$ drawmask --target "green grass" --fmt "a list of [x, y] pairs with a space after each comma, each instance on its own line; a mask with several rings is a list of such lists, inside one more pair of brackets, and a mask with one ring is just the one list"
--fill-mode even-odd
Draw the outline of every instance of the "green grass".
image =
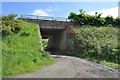
[[51, 64], [54, 63], [54, 60], [50, 57], [48, 53], [46, 52], [41, 51], [42, 45], [41, 47], [40, 41], [41, 39], [39, 38], [38, 29], [37, 25], [32, 23], [24, 22], [23, 21], [23, 26], [22, 30], [21, 30], [17, 33], [12, 33], [12, 32], [8, 35], [3, 37], [2, 42], [2, 75], [3, 77], [7, 77], [12, 76], [18, 74], [30, 72], [37, 70], [39, 68], [41, 68]]
[[102, 61], [99, 63], [103, 64], [108, 65], [106, 66], [112, 67], [117, 69], [120, 68], [119, 66], [120, 65], [112, 62]]
[[98, 63], [111, 67], [116, 69], [120, 68], [118, 63], [111, 62], [100, 59], [98, 59], [94, 57], [88, 56], [90, 55], [86, 56], [82, 53], [75, 51], [63, 51], [65, 54], [64, 55], [77, 57], [80, 58], [81, 58], [92, 61]]
[[81, 57], [91, 61], [105, 65], [113, 68], [118, 69], [119, 68], [119, 64], [117, 63], [112, 62], [103, 60], [102, 59], [98, 59], [94, 57], [89, 57], [91, 56], [83, 57], [83, 56]]
[[0, 53], [0, 79], [2, 76], [2, 59], [1, 50]]
[[[2, 51], [1, 53], [2, 47], [2, 35], [0, 31], [0, 78], [2, 77]], [[0, 19], [0, 29], [1, 31], [2, 25], [1, 26], [2, 22], [2, 21]]]

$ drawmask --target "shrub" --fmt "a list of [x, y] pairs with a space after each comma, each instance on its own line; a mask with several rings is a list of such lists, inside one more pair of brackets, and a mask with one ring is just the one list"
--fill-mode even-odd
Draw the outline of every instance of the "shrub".
[[76, 27], [75, 29], [76, 41], [78, 45], [77, 46], [78, 49], [76, 50], [79, 50], [84, 53], [85, 56], [89, 56], [94, 57], [98, 59], [104, 60], [117, 63], [118, 61], [118, 32], [117, 28], [109, 27], [98, 27], [100, 28], [94, 27], [84, 27], [78, 28]]
[[110, 25], [111, 24], [113, 26], [119, 26], [120, 24], [120, 18], [113, 19], [115, 18], [111, 17], [113, 16], [101, 17], [102, 13], [95, 12], [95, 15], [92, 15], [86, 14], [84, 10], [80, 9], [79, 11], [81, 12], [78, 14], [77, 14], [73, 12], [70, 13], [68, 17], [68, 19], [73, 20], [71, 21], [75, 23], [73, 24], [80, 25], [90, 25], [99, 27], [102, 26]]
[[20, 32], [20, 30], [22, 27], [23, 22], [24, 21], [20, 20], [14, 18], [18, 15], [14, 14], [11, 14], [7, 16], [3, 16], [2, 19], [3, 20], [2, 23], [2, 33], [3, 35], [7, 35], [11, 32], [13, 32], [17, 33], [19, 30]]

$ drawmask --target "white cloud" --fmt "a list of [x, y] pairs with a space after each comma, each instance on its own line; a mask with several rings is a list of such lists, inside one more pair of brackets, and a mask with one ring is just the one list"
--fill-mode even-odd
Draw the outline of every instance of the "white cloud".
[[33, 11], [32, 15], [45, 16], [50, 16], [47, 11], [41, 9], [37, 9]]
[[49, 7], [45, 9], [37, 9], [33, 11], [32, 15], [45, 16], [53, 16], [54, 15], [53, 12], [61, 10], [60, 8], [56, 7]]
[[61, 10], [60, 8], [56, 7], [49, 7], [45, 10], [48, 12], [53, 12]]
[[[88, 14], [93, 15], [95, 15], [95, 12], [102, 13], [102, 16], [100, 17], [105, 17], [109, 15], [114, 17], [115, 18], [119, 17], [118, 16], [118, 7], [114, 7], [114, 8], [105, 9], [93, 11], [88, 12]], [[119, 6], [119, 8], [120, 8], [120, 7]]]

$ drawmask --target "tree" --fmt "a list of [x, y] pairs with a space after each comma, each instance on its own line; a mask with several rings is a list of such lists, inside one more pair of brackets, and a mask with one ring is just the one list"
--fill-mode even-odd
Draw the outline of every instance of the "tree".
[[2, 16], [2, 35], [6, 35], [12, 32], [16, 32], [15, 33], [19, 31], [22, 27], [21, 28], [22, 22], [22, 21], [14, 18], [18, 15], [14, 14], [10, 14], [6, 16]]
[[99, 26], [110, 25], [108, 24], [119, 26], [120, 24], [120, 18], [117, 18], [115, 20], [112, 16], [108, 16], [104, 18], [105, 17], [101, 17], [102, 15], [102, 13], [95, 12], [95, 13], [94, 17], [93, 15], [86, 14], [84, 10], [82, 9], [80, 9], [79, 12], [79, 14], [77, 14], [73, 12], [70, 13], [68, 17], [68, 19], [71, 19], [75, 24], [80, 25], [90, 25]]
[[81, 15], [85, 15], [85, 11], [82, 9], [79, 10], [79, 11]]
[[115, 19], [111, 16], [107, 16], [105, 19], [105, 23], [106, 25], [113, 24], [114, 20]]
[[118, 26], [120, 26], [120, 18], [116, 18], [114, 21], [114, 24]]
[[68, 19], [71, 19], [71, 21], [76, 22], [77, 22], [77, 20], [78, 18], [76, 13], [72, 12], [71, 12], [68, 17]]

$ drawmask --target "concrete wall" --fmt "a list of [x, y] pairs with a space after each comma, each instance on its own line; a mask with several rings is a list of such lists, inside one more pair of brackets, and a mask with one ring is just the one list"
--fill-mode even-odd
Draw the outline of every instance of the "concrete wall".
[[75, 38], [74, 37], [74, 33], [70, 32], [69, 32], [66, 30], [68, 29], [64, 30], [61, 36], [60, 49], [70, 50], [74, 50], [74, 42]]
[[63, 32], [58, 32], [54, 34], [50, 36], [49, 35], [48, 48], [48, 49], [55, 50], [61, 49], [60, 42], [61, 44], [62, 37], [61, 33]]
[[48, 43], [48, 47], [47, 48], [51, 50], [74, 50], [74, 33], [71, 33], [67, 31], [67, 28], [66, 30], [56, 31], [55, 31], [52, 33], [48, 35], [49, 40]]

